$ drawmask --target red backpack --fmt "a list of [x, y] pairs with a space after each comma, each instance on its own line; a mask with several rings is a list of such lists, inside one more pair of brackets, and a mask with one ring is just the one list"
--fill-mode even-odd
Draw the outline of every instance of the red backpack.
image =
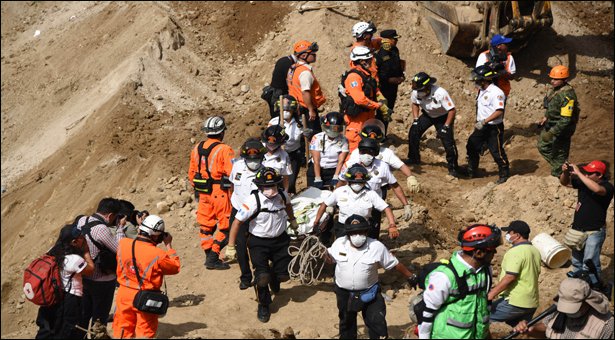
[[27, 299], [37, 305], [42, 306], [50, 306], [54, 305], [62, 300], [64, 296], [64, 291], [59, 269], [55, 257], [51, 255], [45, 254], [31, 262], [24, 272], [23, 289], [24, 293]]

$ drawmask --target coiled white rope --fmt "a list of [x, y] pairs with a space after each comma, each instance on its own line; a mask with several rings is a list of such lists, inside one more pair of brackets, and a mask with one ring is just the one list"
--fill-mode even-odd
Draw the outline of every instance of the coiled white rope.
[[304, 239], [299, 247], [293, 246], [289, 246], [288, 250], [289, 254], [293, 257], [288, 267], [288, 271], [291, 279], [298, 280], [305, 285], [310, 285], [316, 282], [320, 276], [325, 264], [323, 256], [327, 249], [320, 241], [317, 235], [306, 235], [306, 238]]

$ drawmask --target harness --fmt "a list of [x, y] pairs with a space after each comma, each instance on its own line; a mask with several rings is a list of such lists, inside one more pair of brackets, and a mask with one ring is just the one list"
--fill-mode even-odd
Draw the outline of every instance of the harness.
[[[256, 189], [250, 192], [254, 196], [256, 200], [257, 206], [255, 213], [243, 223], [248, 223], [257, 217], [261, 212], [268, 213], [276, 213], [280, 211], [285, 210], [285, 208], [278, 209], [274, 210], [266, 209], [268, 208], [262, 208], [261, 210], [261, 204], [260, 199], [258, 194], [260, 190]], [[279, 191], [279, 195], [282, 197], [285, 207], [287, 203], [287, 200], [286, 195], [282, 192], [284, 191]]]
[[[217, 184], [221, 186], [221, 189], [225, 190], [231, 188], [231, 183], [228, 177], [224, 176], [219, 180], [213, 179], [209, 168], [208, 159], [211, 152], [217, 145], [221, 144], [221, 142], [214, 142], [206, 149], [203, 148], [204, 142], [202, 140], [198, 146], [198, 153], [199, 157], [198, 162], [198, 170], [193, 179], [194, 187], [195, 191], [201, 193], [210, 194], [213, 188], [213, 184]], [[201, 174], [201, 160], [204, 155], [205, 159], [205, 170], [207, 174], [207, 178], [203, 178]]]
[[[375, 101], [376, 97], [376, 90], [378, 86], [376, 80], [372, 77], [370, 75], [366, 75], [362, 72], [355, 68], [353, 68], [345, 72], [341, 77], [341, 87], [345, 88], [344, 84], [349, 74], [353, 73], [358, 74], [361, 78], [364, 85], [363, 88], [364, 95], [371, 100]], [[353, 117], [364, 111], [364, 108], [356, 104], [351, 96], [338, 90], [338, 95], [341, 101], [340, 104], [340, 112], [341, 112], [350, 116]]]

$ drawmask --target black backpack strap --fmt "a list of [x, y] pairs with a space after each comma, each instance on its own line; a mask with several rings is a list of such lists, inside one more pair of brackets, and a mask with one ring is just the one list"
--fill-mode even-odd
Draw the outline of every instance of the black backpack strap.
[[455, 268], [451, 260], [446, 265], [452, 272], [455, 277], [459, 293], [458, 294], [454, 296], [457, 300], [460, 300], [464, 298], [468, 295], [468, 287], [467, 282], [465, 278], [465, 275], [461, 277], [460, 277]]
[[198, 172], [200, 175], [201, 171], [201, 157], [205, 156], [205, 165], [206, 169], [205, 169], [208, 176], [208, 179], [213, 180], [210, 173], [208, 166], [208, 158], [211, 152], [214, 148], [216, 146], [222, 143], [220, 142], [216, 142], [212, 143], [207, 149], [203, 149], [204, 141], [201, 141], [198, 147], [198, 153], [199, 157], [198, 164]]
[[132, 254], [133, 266], [135, 269], [135, 274], [136, 274], [139, 287], [139, 289], [140, 291], [143, 283], [143, 281], [139, 273], [139, 269], [137, 265], [135, 253], [136, 238], [135, 238], [132, 243]]
[[82, 227], [82, 231], [86, 233], [85, 234], [90, 240], [99, 250], [99, 254], [102, 249], [108, 249], [108, 248], [94, 239], [91, 234], [91, 228], [100, 224], [102, 224], [101, 222], [97, 220], [89, 222], [90, 217], [87, 217], [86, 222], [86, 224]]

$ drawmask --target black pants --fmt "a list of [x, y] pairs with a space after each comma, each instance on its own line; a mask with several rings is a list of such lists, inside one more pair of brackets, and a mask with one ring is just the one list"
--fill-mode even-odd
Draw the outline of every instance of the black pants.
[[[325, 186], [331, 185], [331, 180], [334, 179], [334, 176], [336, 168], [322, 168], [321, 166], [321, 176], [320, 176]], [[307, 185], [309, 186], [313, 186], [315, 177], [313, 161], [308, 164], [308, 168], [306, 173], [307, 177]]]
[[[409, 148], [408, 158], [411, 163], [420, 163], [420, 152], [419, 148], [420, 140], [425, 131], [435, 125], [436, 131], [440, 131], [446, 122], [447, 114], [436, 118], [432, 118], [426, 114], [422, 113], [419, 117], [417, 126], [411, 125], [408, 136]], [[449, 133], [442, 135], [438, 132], [438, 137], [441, 141], [444, 147], [449, 170], [455, 170], [458, 166], [458, 154], [454, 137], [454, 125], [449, 126]]]
[[37, 315], [36, 322], [39, 329], [35, 337], [37, 339], [83, 339], [83, 332], [77, 330], [75, 327], [79, 322], [81, 318], [81, 302], [82, 298], [72, 294], [66, 293], [62, 302], [50, 307], [40, 307]]
[[[268, 305], [271, 303], [271, 294], [269, 288], [269, 283], [274, 280], [281, 282], [289, 280], [288, 267], [292, 257], [288, 254], [288, 247], [290, 243], [290, 238], [285, 231], [280, 236], [273, 238], [261, 238], [249, 233], [247, 243], [253, 268], [259, 304]], [[268, 264], [271, 260], [272, 265]]]
[[[383, 81], [380, 85], [380, 90], [383, 95], [387, 100], [387, 105], [390, 111], [393, 111], [395, 106], [397, 96], [398, 88], [398, 84], [385, 84]], [[384, 121], [381, 111], [376, 111], [376, 118], [382, 121], [385, 127], [384, 135], [386, 136], [388, 128], [389, 122]], [[393, 112], [389, 112], [390, 114]]]
[[287, 94], [288, 92], [281, 89], [273, 88], [273, 92], [272, 96], [271, 101], [268, 102], [269, 109], [271, 118], [279, 117], [279, 113], [274, 112], [274, 104], [278, 101], [280, 96], [283, 95]]
[[296, 184], [297, 176], [299, 172], [301, 166], [305, 161], [305, 149], [300, 147], [300, 148], [294, 151], [288, 152], [289, 157], [292, 171], [292, 173], [289, 177], [289, 188], [288, 193], [296, 194]]
[[[374, 300], [364, 305], [361, 311], [365, 324], [368, 329], [370, 339], [387, 338], [388, 334], [386, 319], [386, 305], [379, 289]], [[357, 312], [352, 312], [348, 311], [348, 304], [351, 291], [341, 288], [336, 285], [334, 290], [336, 295], [338, 311], [340, 339], [357, 339]]]
[[474, 129], [473, 133], [470, 135], [466, 145], [469, 171], [475, 175], [479, 165], [480, 157], [480, 153], [482, 146], [485, 142], [494, 160], [497, 164], [501, 174], [509, 169], [509, 163], [503, 146], [504, 124], [501, 123], [496, 125], [486, 125], [480, 130]]
[[[299, 119], [302, 120], [301, 115], [305, 116], [306, 117], [307, 127], [313, 131], [313, 134], [316, 134], [322, 131], [319, 117], [318, 117], [314, 120], [311, 121], [309, 118], [309, 111], [306, 107], [299, 106], [299, 112], [300, 114]], [[310, 140], [312, 136], [309, 136]]]
[[80, 325], [83, 329], [88, 329], [90, 318], [94, 323], [97, 319], [101, 321], [103, 325], [106, 325], [109, 317], [109, 315], [113, 301], [116, 284], [116, 280], [106, 281], [95, 281], [83, 278], [83, 290], [82, 309]]
[[[241, 273], [240, 278], [241, 282], [248, 284], [252, 282], [253, 279], [252, 274], [250, 267], [249, 258], [246, 244], [248, 232], [249, 223], [241, 223], [239, 229], [236, 239], [236, 250], [237, 260]], [[232, 208], [231, 214], [229, 220], [229, 226], [234, 222], [237, 211], [235, 208]]]

